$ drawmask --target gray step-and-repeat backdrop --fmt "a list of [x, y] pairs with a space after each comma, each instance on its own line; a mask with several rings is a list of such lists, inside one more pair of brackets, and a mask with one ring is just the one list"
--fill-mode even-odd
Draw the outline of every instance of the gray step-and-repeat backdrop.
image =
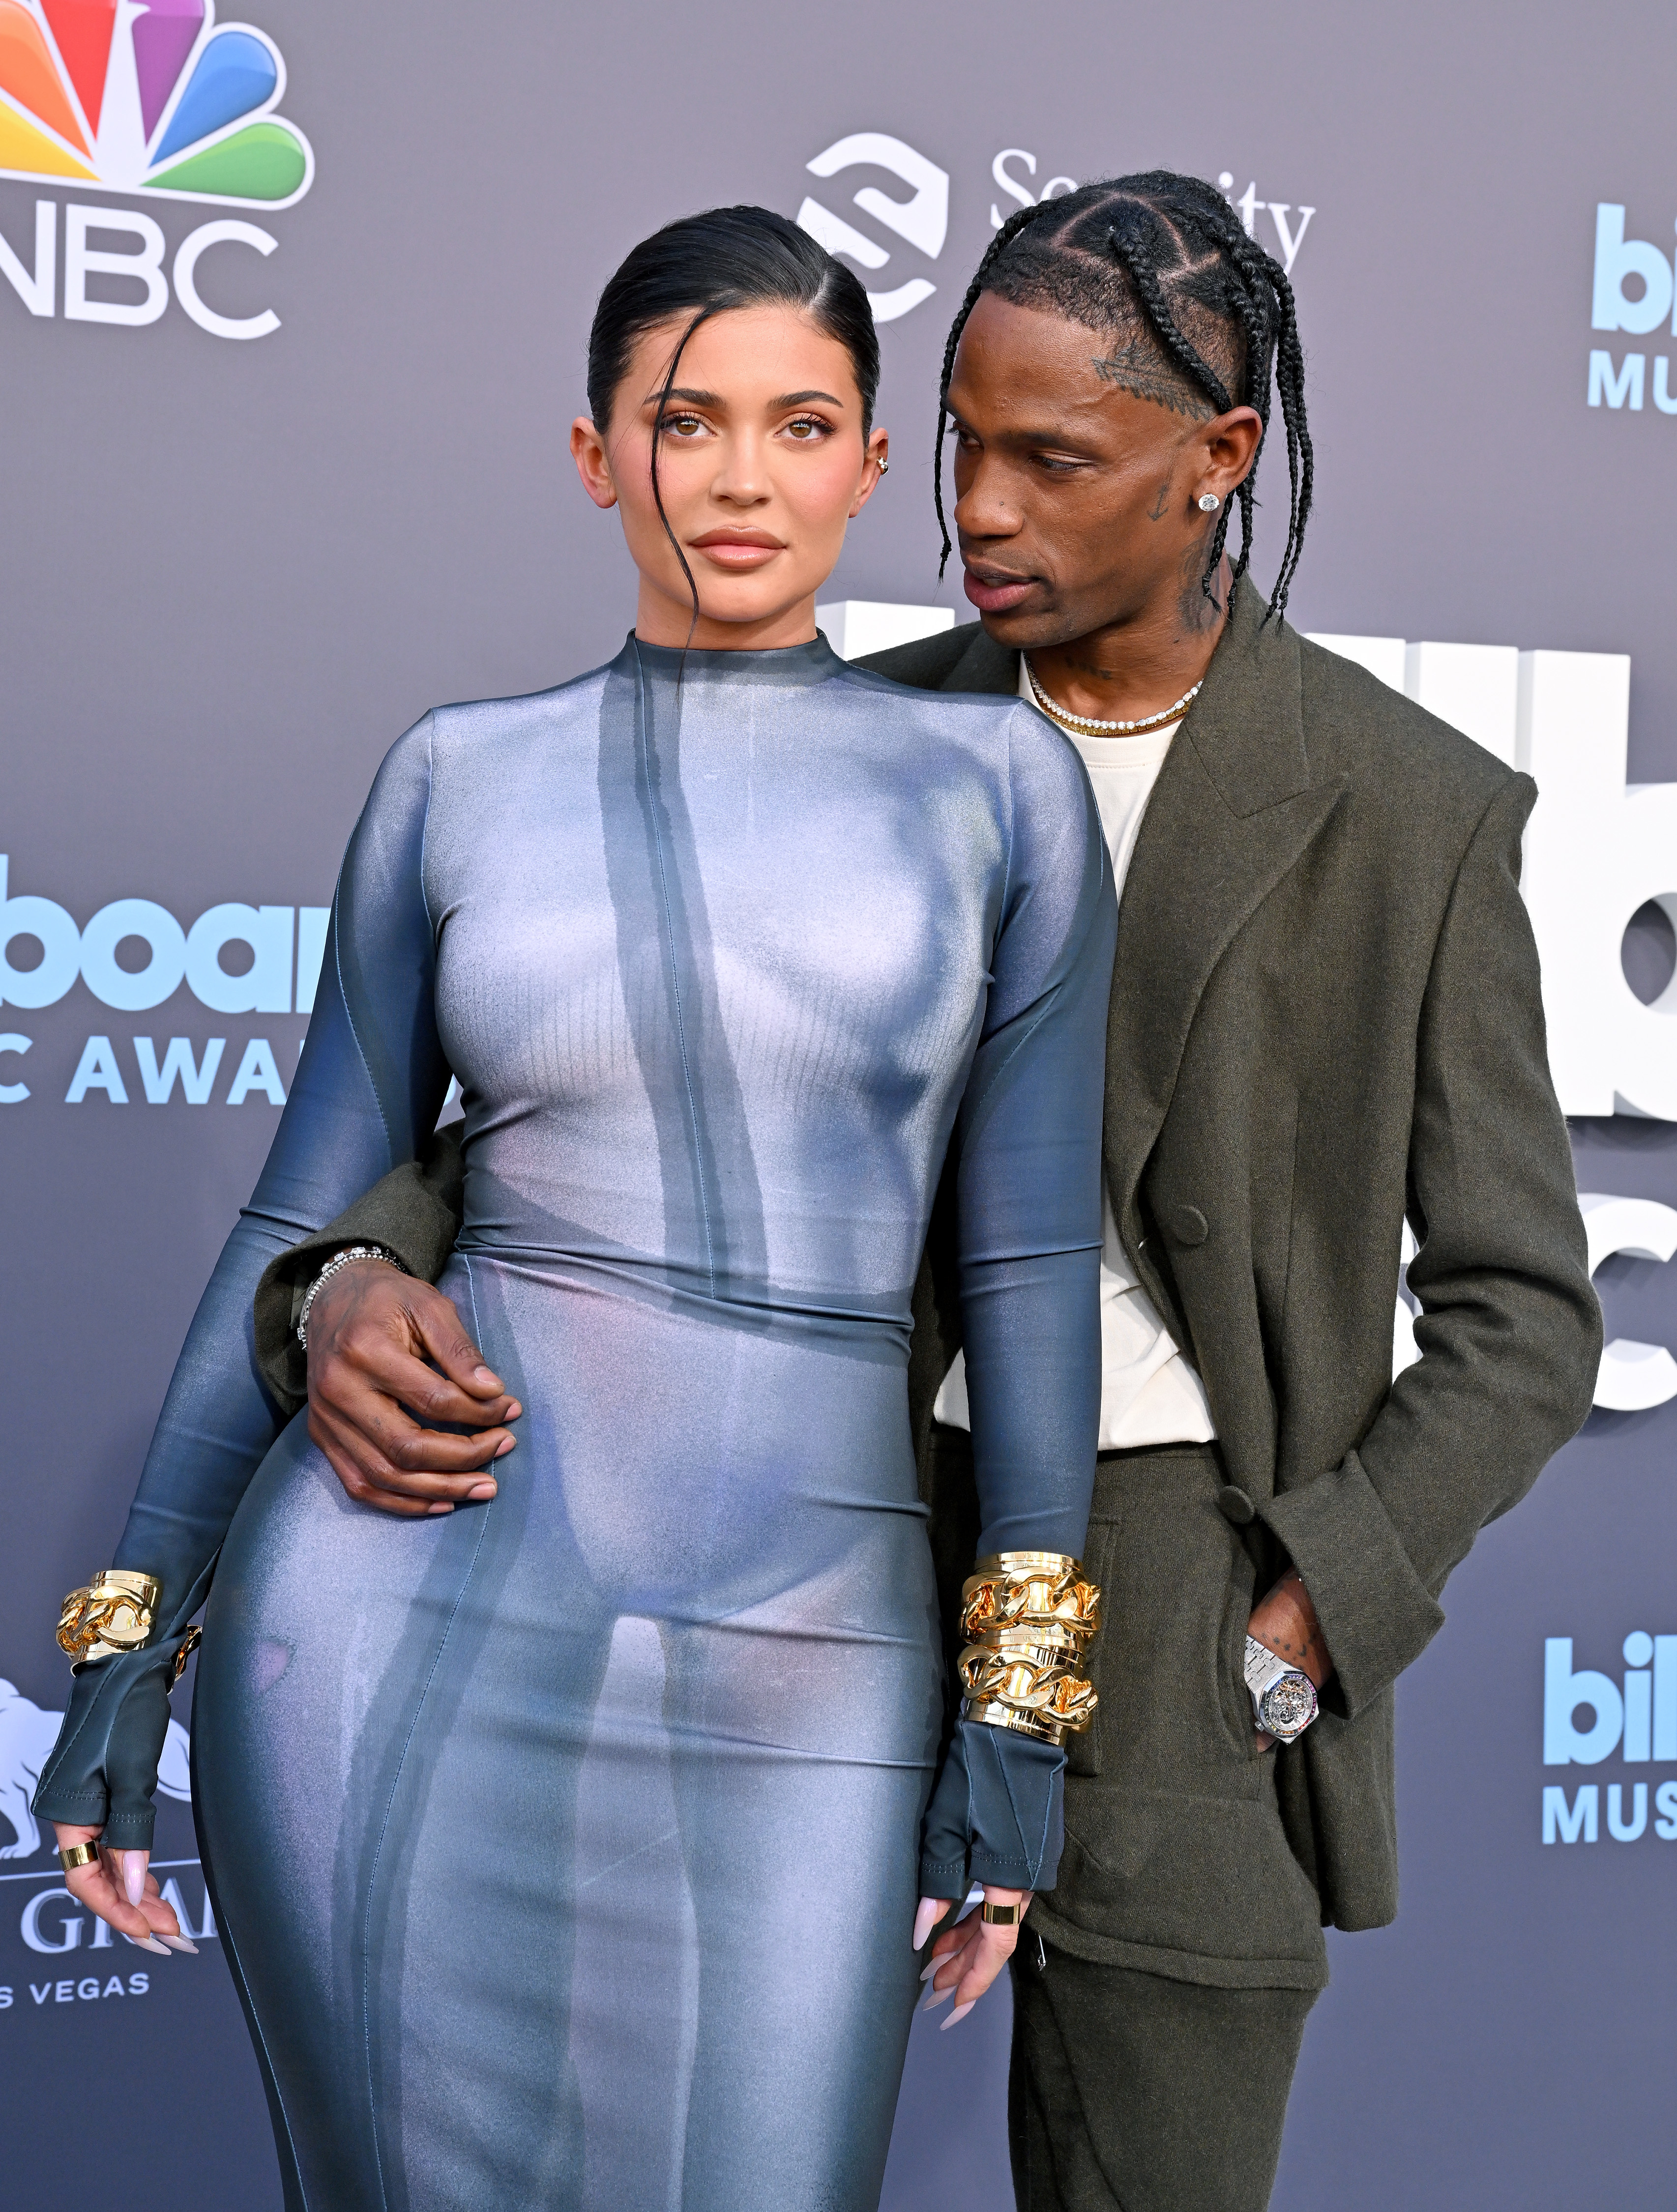
[[[51, 1637], [59, 1594], [106, 1560], [191, 1305], [268, 1144], [301, 1042], [337, 856], [383, 747], [431, 702], [544, 686], [608, 657], [633, 616], [617, 525], [586, 504], [564, 452], [594, 294], [629, 244], [673, 213], [746, 198], [787, 210], [850, 258], [878, 298], [896, 470], [854, 532], [832, 598], [965, 606], [936, 580], [929, 473], [935, 374], [948, 319], [994, 223], [1025, 200], [1101, 174], [1163, 163], [1216, 179], [1297, 283], [1309, 353], [1320, 502], [1292, 611], [1540, 778], [1528, 878], [1613, 1345], [1586, 1431], [1455, 1576], [1446, 1628], [1400, 1696], [1405, 1909], [1394, 1930], [1334, 1942], [1334, 1982], [1308, 2033], [1277, 2202], [1291, 2212], [1669, 2204], [1677, 2130], [1671, 1977], [1677, 1884], [1677, 654], [1670, 583], [1677, 51], [1652, 1], [1343, 7], [1145, 9], [1122, 0], [790, 11], [739, 0], [624, 10], [250, 0], [254, 24], [218, 24], [209, 0], [0, 0], [0, 363], [9, 433], [0, 525], [0, 1052], [5, 1602], [0, 1618], [0, 2062], [9, 2202], [119, 2191], [127, 2209], [277, 2205], [265, 2113], [195, 1862], [180, 1692], [156, 1851], [199, 1957], [148, 1960], [72, 1910], [27, 1803], [69, 1679]], [[1000, 1997], [954, 2038], [917, 2034], [888, 2201], [1011, 2203], [1000, 2147], [1006, 2017]]]

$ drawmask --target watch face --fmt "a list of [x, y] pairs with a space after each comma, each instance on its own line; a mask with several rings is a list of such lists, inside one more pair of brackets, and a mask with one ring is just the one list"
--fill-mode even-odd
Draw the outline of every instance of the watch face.
[[1300, 1671], [1290, 1670], [1278, 1677], [1263, 1694], [1259, 1707], [1261, 1727], [1281, 1741], [1291, 1741], [1315, 1719], [1318, 1709], [1315, 1692], [1308, 1677]]

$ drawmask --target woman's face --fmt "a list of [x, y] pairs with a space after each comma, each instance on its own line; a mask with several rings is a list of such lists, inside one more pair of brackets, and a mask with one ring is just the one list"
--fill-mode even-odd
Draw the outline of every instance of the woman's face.
[[628, 546], [640, 574], [636, 635], [650, 643], [702, 648], [757, 649], [802, 642], [815, 635], [814, 598], [836, 563], [848, 523], [872, 493], [887, 450], [886, 433], [876, 428], [864, 446], [860, 392], [847, 349], [794, 307], [768, 306], [718, 313], [699, 325], [683, 351], [659, 440], [659, 483], [665, 516], [696, 584], [701, 618], [694, 630], [691, 592], [657, 509], [652, 480], [653, 428], [671, 358], [690, 316], [648, 331], [637, 344], [605, 427], [581, 417], [572, 426], [571, 449], [586, 489], [600, 507], [618, 507]]

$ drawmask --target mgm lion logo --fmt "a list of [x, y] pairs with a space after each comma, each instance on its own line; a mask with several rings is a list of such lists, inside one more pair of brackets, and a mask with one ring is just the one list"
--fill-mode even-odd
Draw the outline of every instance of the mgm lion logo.
[[[0, 1678], [0, 1815], [15, 1831], [15, 1841], [0, 1846], [0, 1860], [31, 1856], [42, 1847], [43, 1838], [30, 1802], [41, 1770], [56, 1742], [64, 1716], [61, 1712], [43, 1710], [22, 1695], [11, 1682]], [[160, 1764], [158, 1787], [162, 1795], [190, 1803], [189, 1736], [185, 1729], [171, 1719]]]

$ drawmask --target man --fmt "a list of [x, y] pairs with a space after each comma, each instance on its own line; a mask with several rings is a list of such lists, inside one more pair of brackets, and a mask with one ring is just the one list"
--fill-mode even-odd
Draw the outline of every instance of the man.
[[[1286, 280], [1209, 186], [1157, 173], [1086, 188], [1006, 225], [969, 291], [945, 362], [961, 556], [982, 623], [878, 656], [869, 665], [908, 684], [1030, 696], [1075, 742], [1091, 771], [1122, 896], [1108, 1040], [1101, 1454], [1085, 1565], [1106, 1592], [1096, 1726], [1071, 1749], [1063, 1862], [1015, 1960], [1016, 2023], [1010, 2118], [1017, 2191], [1026, 2212], [1254, 2212], [1267, 2202], [1304, 2018], [1327, 1975], [1322, 1924], [1364, 1929], [1395, 1915], [1393, 1682], [1440, 1626], [1439, 1590], [1482, 1525], [1515, 1503], [1588, 1411], [1601, 1343], [1565, 1128], [1548, 1080], [1535, 954], [1516, 883], [1532, 785], [1352, 666], [1309, 646], [1281, 618], [1310, 500], [1302, 362]], [[352, 1494], [397, 1511], [428, 1512], [489, 1492], [515, 1413], [445, 1301], [385, 1266], [353, 1261], [319, 1290], [309, 1321], [311, 1429]], [[271, 1270], [258, 1305], [258, 1340], [276, 1386], [301, 1402], [294, 1310], [328, 1254], [363, 1238], [434, 1277], [459, 1218], [459, 1160], [447, 1149], [389, 1181]], [[949, 1626], [975, 1526], [943, 1192], [917, 1296], [910, 1395]], [[1233, 503], [1248, 534], [1273, 362], [1294, 484], [1287, 548], [1270, 608], [1223, 550]], [[1392, 1315], [1405, 1218], [1417, 1235], [1418, 1362], [1392, 1381]], [[474, 1434], [422, 1431], [395, 1401]]]

